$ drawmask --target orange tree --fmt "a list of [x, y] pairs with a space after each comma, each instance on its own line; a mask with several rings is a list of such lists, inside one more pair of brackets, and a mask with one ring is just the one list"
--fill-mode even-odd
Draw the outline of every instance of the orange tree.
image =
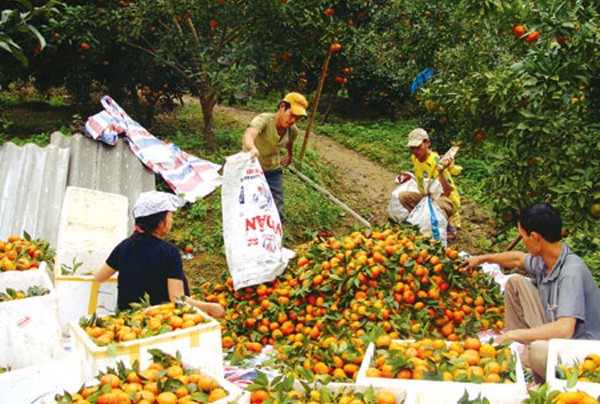
[[[4, 85], [16, 79], [26, 77], [30, 59], [35, 54], [39, 54], [46, 45], [46, 38], [40, 33], [39, 26], [45, 24], [52, 14], [58, 12], [58, 7], [63, 3], [53, 0], [40, 2], [39, 6], [27, 1], [15, 0], [7, 3], [15, 8], [7, 8], [3, 10], [0, 19], [0, 62], [0, 91]], [[0, 92], [0, 129], [5, 127], [5, 119], [2, 115], [5, 102]]]
[[70, 2], [64, 17], [55, 20], [48, 32], [52, 39], [47, 50], [38, 57], [35, 72], [38, 86], [45, 88], [64, 84], [78, 101], [86, 101], [91, 90], [98, 84], [118, 99], [128, 97], [135, 108], [140, 95], [147, 106], [146, 119], [137, 118], [146, 124], [150, 123], [154, 105], [162, 99], [178, 97], [183, 91], [199, 96], [204, 116], [203, 135], [207, 146], [213, 146], [215, 125], [212, 111], [216, 103], [234, 94], [250, 93], [258, 84], [268, 91], [284, 92], [294, 89], [309, 92], [316, 88], [322, 62], [330, 46], [349, 36], [348, 31], [355, 24], [349, 20], [365, 7], [362, 1], [341, 2], [326, 6], [324, 1], [305, 1], [303, 5], [273, 0], [250, 5], [246, 2], [227, 0], [200, 2], [192, 0], [175, 2], [109, 1], [100, 6], [89, 0]]
[[451, 29], [450, 14], [455, 2], [398, 1], [373, 11], [369, 14], [361, 14], [361, 17], [370, 23], [356, 27], [356, 34], [351, 38], [347, 53], [350, 65], [355, 67], [348, 85], [349, 95], [355, 104], [360, 104], [365, 108], [375, 109], [393, 118], [402, 109], [406, 117], [406, 107], [410, 112], [411, 85], [417, 74], [424, 69], [437, 67], [437, 54], [440, 49], [456, 42], [455, 32], [460, 32], [460, 28]]
[[507, 221], [514, 219], [519, 208], [552, 195], [554, 204], [560, 207], [568, 229], [590, 231], [598, 228], [598, 219], [593, 216], [592, 208], [600, 198], [600, 181], [597, 174], [600, 170], [599, 125], [598, 108], [600, 55], [599, 13], [592, 2], [562, 1], [536, 1], [536, 2], [487, 3], [484, 9], [457, 8], [454, 19], [470, 22], [469, 31], [463, 31], [464, 43], [457, 43], [438, 52], [439, 69], [434, 77], [420, 92], [419, 96], [427, 116], [426, 123], [439, 137], [452, 137], [463, 141], [475, 153], [484, 154], [489, 164], [489, 176], [485, 178], [488, 199]]

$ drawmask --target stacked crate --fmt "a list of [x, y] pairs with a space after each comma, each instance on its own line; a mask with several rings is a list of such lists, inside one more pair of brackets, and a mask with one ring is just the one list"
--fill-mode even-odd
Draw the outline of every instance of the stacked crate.
[[[78, 321], [80, 317], [90, 314], [104, 315], [112, 313], [117, 305], [117, 280], [116, 276], [103, 283], [95, 282], [91, 273], [103, 264], [114, 247], [128, 235], [128, 197], [84, 188], [67, 187], [61, 214], [56, 253], [55, 282], [59, 298], [59, 304], [62, 329], [66, 332], [68, 323]], [[65, 275], [65, 266], [71, 269]]]

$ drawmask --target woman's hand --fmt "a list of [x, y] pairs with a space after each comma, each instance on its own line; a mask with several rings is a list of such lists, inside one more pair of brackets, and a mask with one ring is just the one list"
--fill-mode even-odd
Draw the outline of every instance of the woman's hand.
[[216, 303], [204, 303], [202, 309], [210, 316], [216, 318], [220, 318], [224, 317], [225, 313], [224, 309], [220, 304]]

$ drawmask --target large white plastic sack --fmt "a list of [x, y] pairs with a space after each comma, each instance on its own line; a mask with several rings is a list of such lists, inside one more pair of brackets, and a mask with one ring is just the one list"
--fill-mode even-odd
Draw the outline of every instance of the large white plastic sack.
[[222, 192], [223, 236], [228, 267], [232, 277], [234, 289], [255, 285], [273, 280], [284, 271], [290, 258], [295, 254], [291, 251], [282, 247], [282, 227], [278, 212], [263, 171], [257, 159], [252, 159], [249, 153], [241, 152], [227, 158], [224, 166]]
[[431, 236], [433, 239], [440, 240], [445, 245], [447, 241], [447, 221], [442, 210], [433, 202], [431, 197], [426, 196], [419, 202], [409, 215], [407, 219], [408, 222], [419, 227], [419, 231], [423, 234]]
[[392, 192], [392, 195], [389, 202], [387, 211], [390, 218], [395, 220], [399, 222], [402, 222], [408, 218], [410, 212], [405, 208], [401, 205], [399, 198], [400, 194], [406, 192], [419, 192], [417, 184], [414, 177], [397, 186]]

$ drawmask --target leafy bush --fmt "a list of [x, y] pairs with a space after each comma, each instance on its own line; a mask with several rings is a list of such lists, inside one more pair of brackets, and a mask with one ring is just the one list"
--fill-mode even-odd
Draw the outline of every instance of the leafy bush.
[[[421, 101], [428, 111], [428, 122], [435, 132], [447, 137], [454, 137], [468, 144], [490, 143], [494, 149], [480, 147], [471, 152], [485, 155], [490, 162], [490, 175], [483, 179], [487, 185], [486, 198], [500, 218], [515, 218], [519, 208], [552, 196], [553, 203], [561, 210], [567, 228], [572, 231], [581, 230], [589, 234], [598, 231], [600, 224], [589, 212], [600, 189], [600, 164], [599, 119], [593, 108], [598, 102], [597, 77], [600, 64], [600, 36], [598, 29], [598, 11], [591, 3], [574, 1], [554, 2], [541, 1], [493, 6], [487, 15], [482, 15], [477, 29], [470, 35], [478, 41], [468, 41], [468, 46], [454, 45], [439, 53], [441, 69], [420, 93]], [[524, 25], [527, 34], [517, 38], [510, 27], [515, 24]], [[467, 8], [455, 16], [472, 21], [476, 16]], [[532, 32], [540, 32], [539, 37], [530, 40], [525, 38]]]

